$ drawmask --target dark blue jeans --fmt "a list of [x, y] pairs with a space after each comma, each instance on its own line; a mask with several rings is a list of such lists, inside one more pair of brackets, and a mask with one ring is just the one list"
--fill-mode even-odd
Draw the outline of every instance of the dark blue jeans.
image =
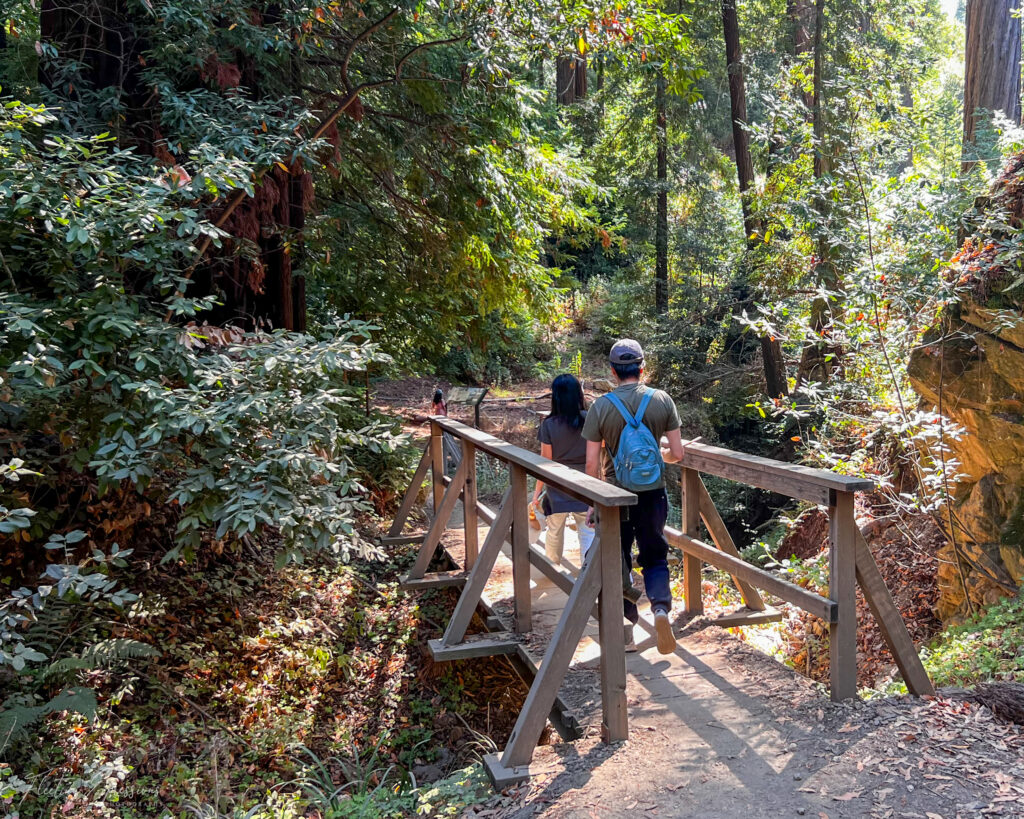
[[[637, 547], [638, 562], [642, 570], [646, 594], [653, 608], [671, 609], [671, 594], [667, 559], [668, 544], [664, 536], [668, 507], [666, 492], [664, 488], [637, 493], [638, 501], [634, 506], [621, 507], [620, 530], [624, 582], [628, 583], [633, 561], [632, 557], [634, 541]], [[624, 615], [631, 622], [636, 623], [639, 617], [636, 604], [624, 599]]]

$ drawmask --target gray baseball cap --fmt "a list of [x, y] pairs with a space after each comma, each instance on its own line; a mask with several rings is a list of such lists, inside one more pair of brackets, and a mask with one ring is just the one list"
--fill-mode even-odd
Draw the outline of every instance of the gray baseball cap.
[[641, 345], [636, 340], [630, 339], [621, 339], [612, 346], [609, 355], [609, 361], [613, 364], [624, 364], [643, 363], [644, 359], [644, 354]]

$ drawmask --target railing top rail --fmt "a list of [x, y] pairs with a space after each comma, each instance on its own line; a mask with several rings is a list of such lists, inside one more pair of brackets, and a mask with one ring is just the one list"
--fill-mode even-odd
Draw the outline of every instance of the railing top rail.
[[584, 473], [545, 458], [474, 428], [444, 416], [431, 416], [431, 423], [458, 438], [470, 442], [477, 448], [502, 461], [520, 466], [529, 474], [564, 492], [601, 506], [627, 506], [636, 504], [637, 496], [629, 491], [589, 476]]
[[742, 453], [701, 443], [684, 444], [684, 456], [679, 465], [705, 473], [748, 484], [771, 491], [824, 505], [830, 505], [832, 492], [872, 491], [876, 484], [870, 479], [844, 476], [828, 471]]

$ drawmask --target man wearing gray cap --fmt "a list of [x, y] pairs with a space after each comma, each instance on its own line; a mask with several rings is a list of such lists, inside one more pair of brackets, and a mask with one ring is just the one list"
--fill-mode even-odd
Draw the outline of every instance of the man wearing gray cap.
[[[632, 549], [635, 540], [647, 595], [654, 615], [658, 649], [663, 654], [673, 653], [676, 645], [669, 618], [671, 595], [667, 560], [668, 544], [664, 536], [668, 506], [665, 488], [663, 462], [678, 462], [683, 456], [679, 415], [669, 394], [640, 384], [644, 369], [644, 355], [640, 343], [631, 339], [621, 339], [612, 346], [608, 359], [618, 385], [614, 391], [597, 399], [588, 412], [582, 433], [587, 442], [586, 473], [622, 486], [637, 493], [638, 504], [622, 508], [620, 528], [624, 584], [627, 594], [624, 604], [626, 618], [635, 624], [639, 618], [636, 604], [628, 593], [631, 589]], [[660, 450], [658, 443], [664, 435], [668, 441], [668, 450]], [[601, 467], [602, 442], [605, 450], [603, 474]]]

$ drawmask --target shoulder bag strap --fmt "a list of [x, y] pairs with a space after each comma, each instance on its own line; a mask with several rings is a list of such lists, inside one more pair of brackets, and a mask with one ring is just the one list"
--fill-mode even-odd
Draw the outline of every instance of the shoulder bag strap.
[[639, 425], [638, 419], [633, 417], [619, 397], [610, 392], [605, 395], [616, 408], [626, 423], [627, 425], [635, 427]]

